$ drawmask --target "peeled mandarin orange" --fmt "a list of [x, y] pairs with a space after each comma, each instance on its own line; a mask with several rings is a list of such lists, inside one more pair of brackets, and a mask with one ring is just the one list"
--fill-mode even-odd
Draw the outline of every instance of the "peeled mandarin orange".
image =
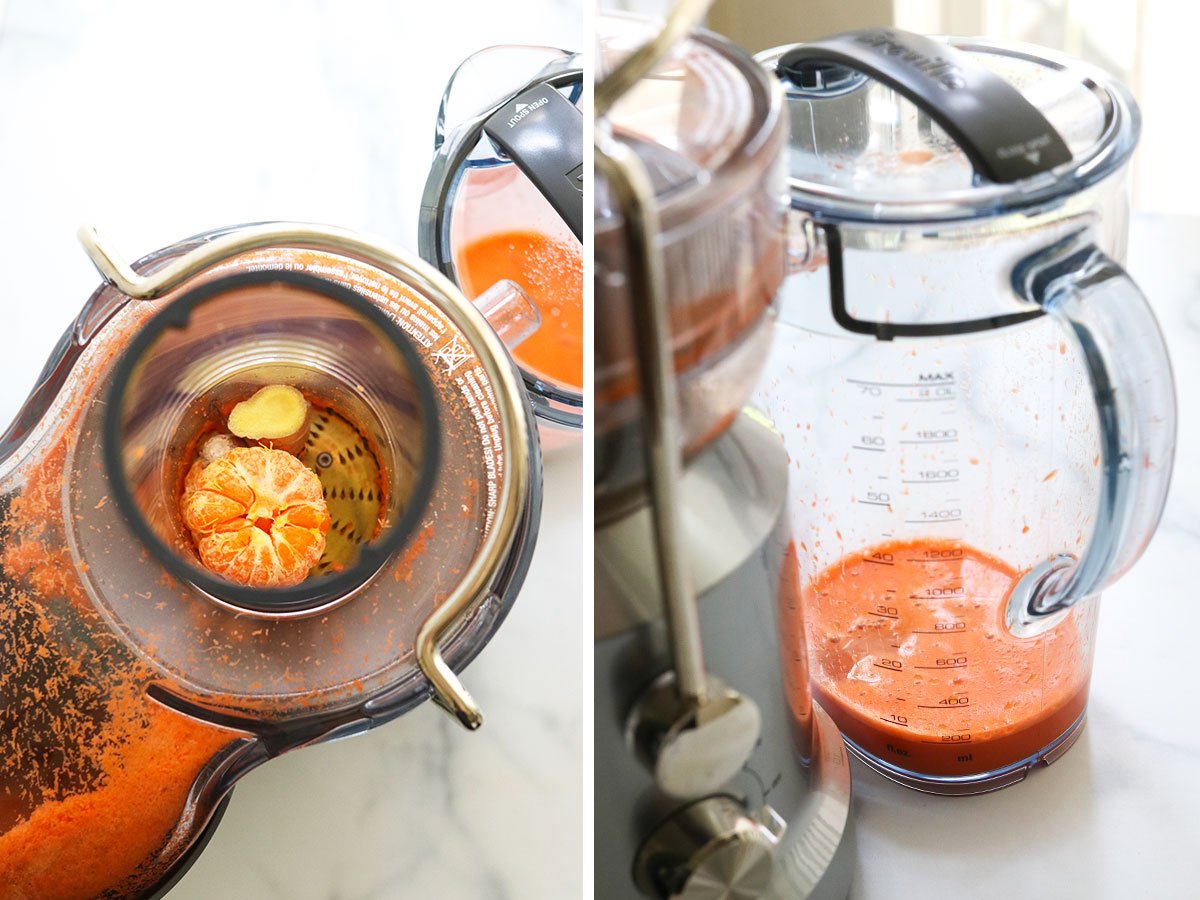
[[239, 584], [262, 588], [290, 587], [302, 582], [322, 556], [331, 522], [318, 476], [292, 455], [281, 450], [253, 447], [235, 448], [210, 463], [197, 461], [186, 476], [181, 506], [182, 519], [196, 540], [202, 563], [213, 572]]

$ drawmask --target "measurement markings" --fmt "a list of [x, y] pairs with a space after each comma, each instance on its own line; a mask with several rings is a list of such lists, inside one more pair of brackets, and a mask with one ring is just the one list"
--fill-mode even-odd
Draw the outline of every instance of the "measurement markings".
[[[847, 383], [873, 387], [924, 388], [930, 387], [929, 383], [922, 382], [912, 383], [905, 383], [874, 381], [846, 378]], [[947, 386], [955, 384], [954, 380], [937, 381], [937, 386]]]
[[955, 437], [953, 438], [940, 439], [908, 440], [901, 440], [898, 442], [902, 444], [919, 445], [929, 445], [936, 444], [957, 443], [959, 438]]
[[881, 721], [907, 728], [910, 726], [906, 723], [896, 721], [892, 719], [884, 717], [879, 717]]
[[900, 616], [896, 615], [872, 611], [868, 614], [875, 616], [889, 619], [898, 620]]
[[956, 483], [961, 479], [957, 478], [947, 478], [943, 479], [902, 479], [902, 483], [911, 484], [935, 484]]
[[955, 518], [946, 518], [922, 520], [904, 520], [908, 524], [932, 524], [956, 522], [962, 521], [961, 517]]
[[973, 742], [969, 737], [965, 739], [951, 741], [923, 739], [922, 742], [935, 744], [939, 744], [945, 746], [959, 746]]
[[953, 402], [956, 398], [953, 396], [947, 396], [945, 397], [932, 397], [910, 398], [897, 398], [897, 402], [906, 402], [910, 403], [915, 402]]
[[970, 706], [969, 702], [962, 703], [958, 703], [945, 705], [930, 705], [918, 704], [919, 708], [946, 710], [958, 709]]
[[866, 557], [862, 557], [863, 561], [868, 563], [881, 565], [886, 566], [894, 566], [894, 562], [874, 559]]
[[858, 499], [857, 502], [861, 504], [890, 508], [891, 504], [887, 502], [877, 501]]
[[959, 664], [942, 666], [915, 666], [912, 668], [935, 670], [945, 670], [959, 668], [966, 668], [968, 664], [963, 663]]
[[870, 447], [862, 445], [852, 445], [852, 449], [869, 451], [874, 452], [885, 452], [885, 448], [879, 447]]

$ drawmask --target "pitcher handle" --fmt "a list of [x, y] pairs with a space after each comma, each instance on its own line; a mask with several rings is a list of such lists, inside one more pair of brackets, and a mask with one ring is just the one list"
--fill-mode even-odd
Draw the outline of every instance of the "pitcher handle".
[[1101, 485], [1095, 529], [1079, 560], [1063, 557], [1041, 569], [1036, 583], [1028, 587], [1027, 615], [1040, 618], [1064, 610], [1082, 599], [1097, 594], [1122, 576], [1141, 556], [1161, 519], [1172, 471], [1176, 436], [1176, 393], [1164, 336], [1144, 295], [1120, 265], [1077, 234], [1022, 262], [1012, 277], [1018, 293], [1035, 302], [1064, 325], [1084, 358], [1099, 416]]

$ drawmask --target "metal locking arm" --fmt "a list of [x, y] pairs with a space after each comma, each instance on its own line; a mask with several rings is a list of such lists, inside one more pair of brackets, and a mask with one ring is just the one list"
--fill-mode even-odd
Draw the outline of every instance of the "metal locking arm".
[[[740, 770], [753, 751], [761, 730], [761, 714], [752, 699], [728, 688], [705, 669], [696, 595], [687, 562], [679, 516], [682, 461], [678, 400], [656, 197], [647, 172], [632, 150], [611, 137], [608, 128], [598, 121], [594, 162], [623, 218], [628, 288], [632, 303], [644, 438], [643, 442], [652, 513], [653, 536], [673, 671], [654, 683], [639, 700], [629, 717], [628, 738], [663, 790], [675, 796], [692, 797], [717, 791]], [[709, 0], [682, 0], [672, 11], [660, 33], [621, 62], [596, 87], [596, 116], [601, 117], [624, 93], [645, 76], [673, 45], [696, 25], [709, 5]]]

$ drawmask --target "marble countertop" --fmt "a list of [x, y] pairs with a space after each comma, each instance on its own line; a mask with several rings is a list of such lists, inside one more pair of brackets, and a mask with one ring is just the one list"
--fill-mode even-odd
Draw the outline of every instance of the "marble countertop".
[[[582, 18], [579, 0], [459, 0], [434, 4], [305, 0], [210, 0], [202, 5], [133, 0], [102, 4], [53, 0], [0, 0], [0, 282], [5, 326], [0, 331], [0, 423], [13, 416], [58, 337], [99, 280], [73, 236], [84, 221], [101, 225], [124, 254], [137, 256], [208, 228], [267, 219], [325, 222], [378, 234], [415, 251], [417, 210], [431, 158], [434, 116], [444, 83], [462, 57], [485, 46], [510, 42], [582, 47]], [[581, 457], [577, 449], [547, 461], [542, 532], [525, 588], [505, 626], [463, 677], [487, 716], [483, 730], [470, 735], [430, 704], [368, 735], [291, 754], [251, 774], [240, 784], [211, 845], [172, 893], [171, 900], [391, 900], [397, 898], [564, 900], [579, 896], [582, 865], [582, 611], [576, 587], [583, 561]]]
[[895, 786], [856, 763], [853, 771], [858, 849], [854, 900], [927, 900], [933, 896], [968, 900], [1152, 898], [1170, 900], [1200, 897], [1200, 879], [1195, 855], [1200, 844], [1200, 708], [1191, 685], [1197, 671], [1196, 643], [1190, 629], [1197, 621], [1194, 574], [1186, 566], [1200, 548], [1200, 422], [1200, 253], [1200, 218], [1137, 216], [1132, 224], [1128, 268], [1152, 302], [1168, 341], [1179, 391], [1179, 441], [1173, 486], [1162, 525], [1141, 561], [1103, 599], [1087, 726], [1076, 745], [1055, 765], [1035, 771], [1024, 782], [994, 794], [970, 798], [934, 798]]

